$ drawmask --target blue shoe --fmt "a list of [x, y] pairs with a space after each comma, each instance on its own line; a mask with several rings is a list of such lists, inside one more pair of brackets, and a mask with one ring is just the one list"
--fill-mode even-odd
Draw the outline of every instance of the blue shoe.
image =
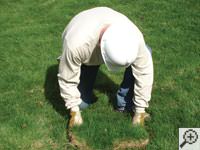
[[115, 111], [117, 112], [126, 113], [130, 113], [134, 111], [130, 108], [131, 109], [127, 109], [123, 107], [119, 108], [116, 108]]
[[83, 110], [87, 108], [87, 106], [88, 108], [90, 104], [89, 104], [85, 102], [83, 100], [79, 106], [80, 110]]

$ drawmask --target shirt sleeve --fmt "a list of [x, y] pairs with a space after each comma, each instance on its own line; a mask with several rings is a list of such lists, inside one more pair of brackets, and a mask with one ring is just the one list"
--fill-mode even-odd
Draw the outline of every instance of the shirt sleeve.
[[135, 79], [134, 92], [134, 96], [133, 100], [136, 107], [141, 108], [146, 108], [149, 106], [148, 102], [149, 102], [151, 98], [151, 94], [153, 81], [153, 63], [151, 53], [144, 44], [140, 47], [140, 48], [136, 59], [132, 66], [131, 65], [133, 75]]
[[80, 81], [79, 76], [80, 78], [80, 71], [81, 61], [77, 54], [75, 50], [74, 51], [69, 49], [66, 45], [64, 45], [63, 52], [62, 56], [61, 57], [59, 66], [58, 79], [60, 90], [61, 97], [63, 98], [65, 102], [65, 106], [69, 109], [75, 106], [78, 106], [81, 102], [80, 93], [77, 87]]

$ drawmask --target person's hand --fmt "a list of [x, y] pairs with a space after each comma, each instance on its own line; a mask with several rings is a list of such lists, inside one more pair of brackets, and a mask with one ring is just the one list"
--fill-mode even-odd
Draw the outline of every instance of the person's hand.
[[77, 109], [78, 106], [75, 107], [77, 108], [72, 108], [70, 110], [70, 114], [69, 127], [78, 126], [80, 126], [83, 122], [83, 121], [80, 110], [78, 109]]
[[133, 117], [132, 122], [134, 126], [139, 125], [144, 126], [144, 122], [150, 120], [151, 119], [150, 114], [149, 114], [145, 112], [143, 113], [138, 113], [136, 111]]

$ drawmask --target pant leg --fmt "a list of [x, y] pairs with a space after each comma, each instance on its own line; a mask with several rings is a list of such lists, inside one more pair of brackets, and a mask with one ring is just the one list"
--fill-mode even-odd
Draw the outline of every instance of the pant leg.
[[134, 83], [134, 78], [132, 72], [131, 66], [127, 68], [126, 68], [123, 79], [123, 81], [121, 82], [119, 90], [117, 92], [117, 109], [121, 111], [125, 110], [130, 111], [132, 109], [133, 105], [133, 99], [132, 101], [133, 97]]
[[94, 102], [92, 95], [93, 95], [93, 88], [94, 84], [97, 74], [99, 67], [100, 66], [90, 66], [82, 65], [81, 68], [80, 82], [78, 86], [78, 88], [81, 94], [82, 103], [79, 105], [80, 109], [84, 109], [88, 107], [88, 106]]

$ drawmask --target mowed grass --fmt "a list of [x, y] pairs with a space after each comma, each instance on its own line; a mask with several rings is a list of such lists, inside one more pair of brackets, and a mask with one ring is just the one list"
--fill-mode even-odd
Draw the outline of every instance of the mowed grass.
[[57, 80], [56, 76], [58, 67], [56, 59], [61, 53], [61, 34], [67, 24], [72, 17], [79, 12], [86, 9], [98, 6], [107, 6], [126, 14], [140, 28], [144, 35], [146, 42], [153, 48], [153, 53], [155, 80], [153, 89], [152, 98], [148, 112], [152, 115], [152, 120], [146, 124], [145, 128], [132, 128], [130, 115], [120, 114], [113, 111], [112, 102], [114, 102], [115, 94], [118, 87], [123, 76], [122, 72], [115, 74], [108, 72], [103, 65], [99, 72], [94, 92], [97, 98], [97, 102], [90, 108], [84, 111], [83, 115], [85, 123], [79, 130], [80, 134], [93, 149], [112, 149], [112, 142], [120, 137], [123, 138], [141, 138], [150, 137], [150, 142], [146, 149], [153, 150], [173, 150], [178, 148], [178, 128], [183, 127], [200, 127], [200, 35], [200, 2], [195, 0], [168, 0], [164, 1], [144, 0], [113, 0], [109, 1], [101, 0], [96, 1], [90, 0], [83, 1], [73, 0], [1, 0], [0, 5], [0, 106], [0, 149], [42, 149], [66, 149], [67, 144], [66, 125], [68, 119], [64, 104], [59, 95]]

